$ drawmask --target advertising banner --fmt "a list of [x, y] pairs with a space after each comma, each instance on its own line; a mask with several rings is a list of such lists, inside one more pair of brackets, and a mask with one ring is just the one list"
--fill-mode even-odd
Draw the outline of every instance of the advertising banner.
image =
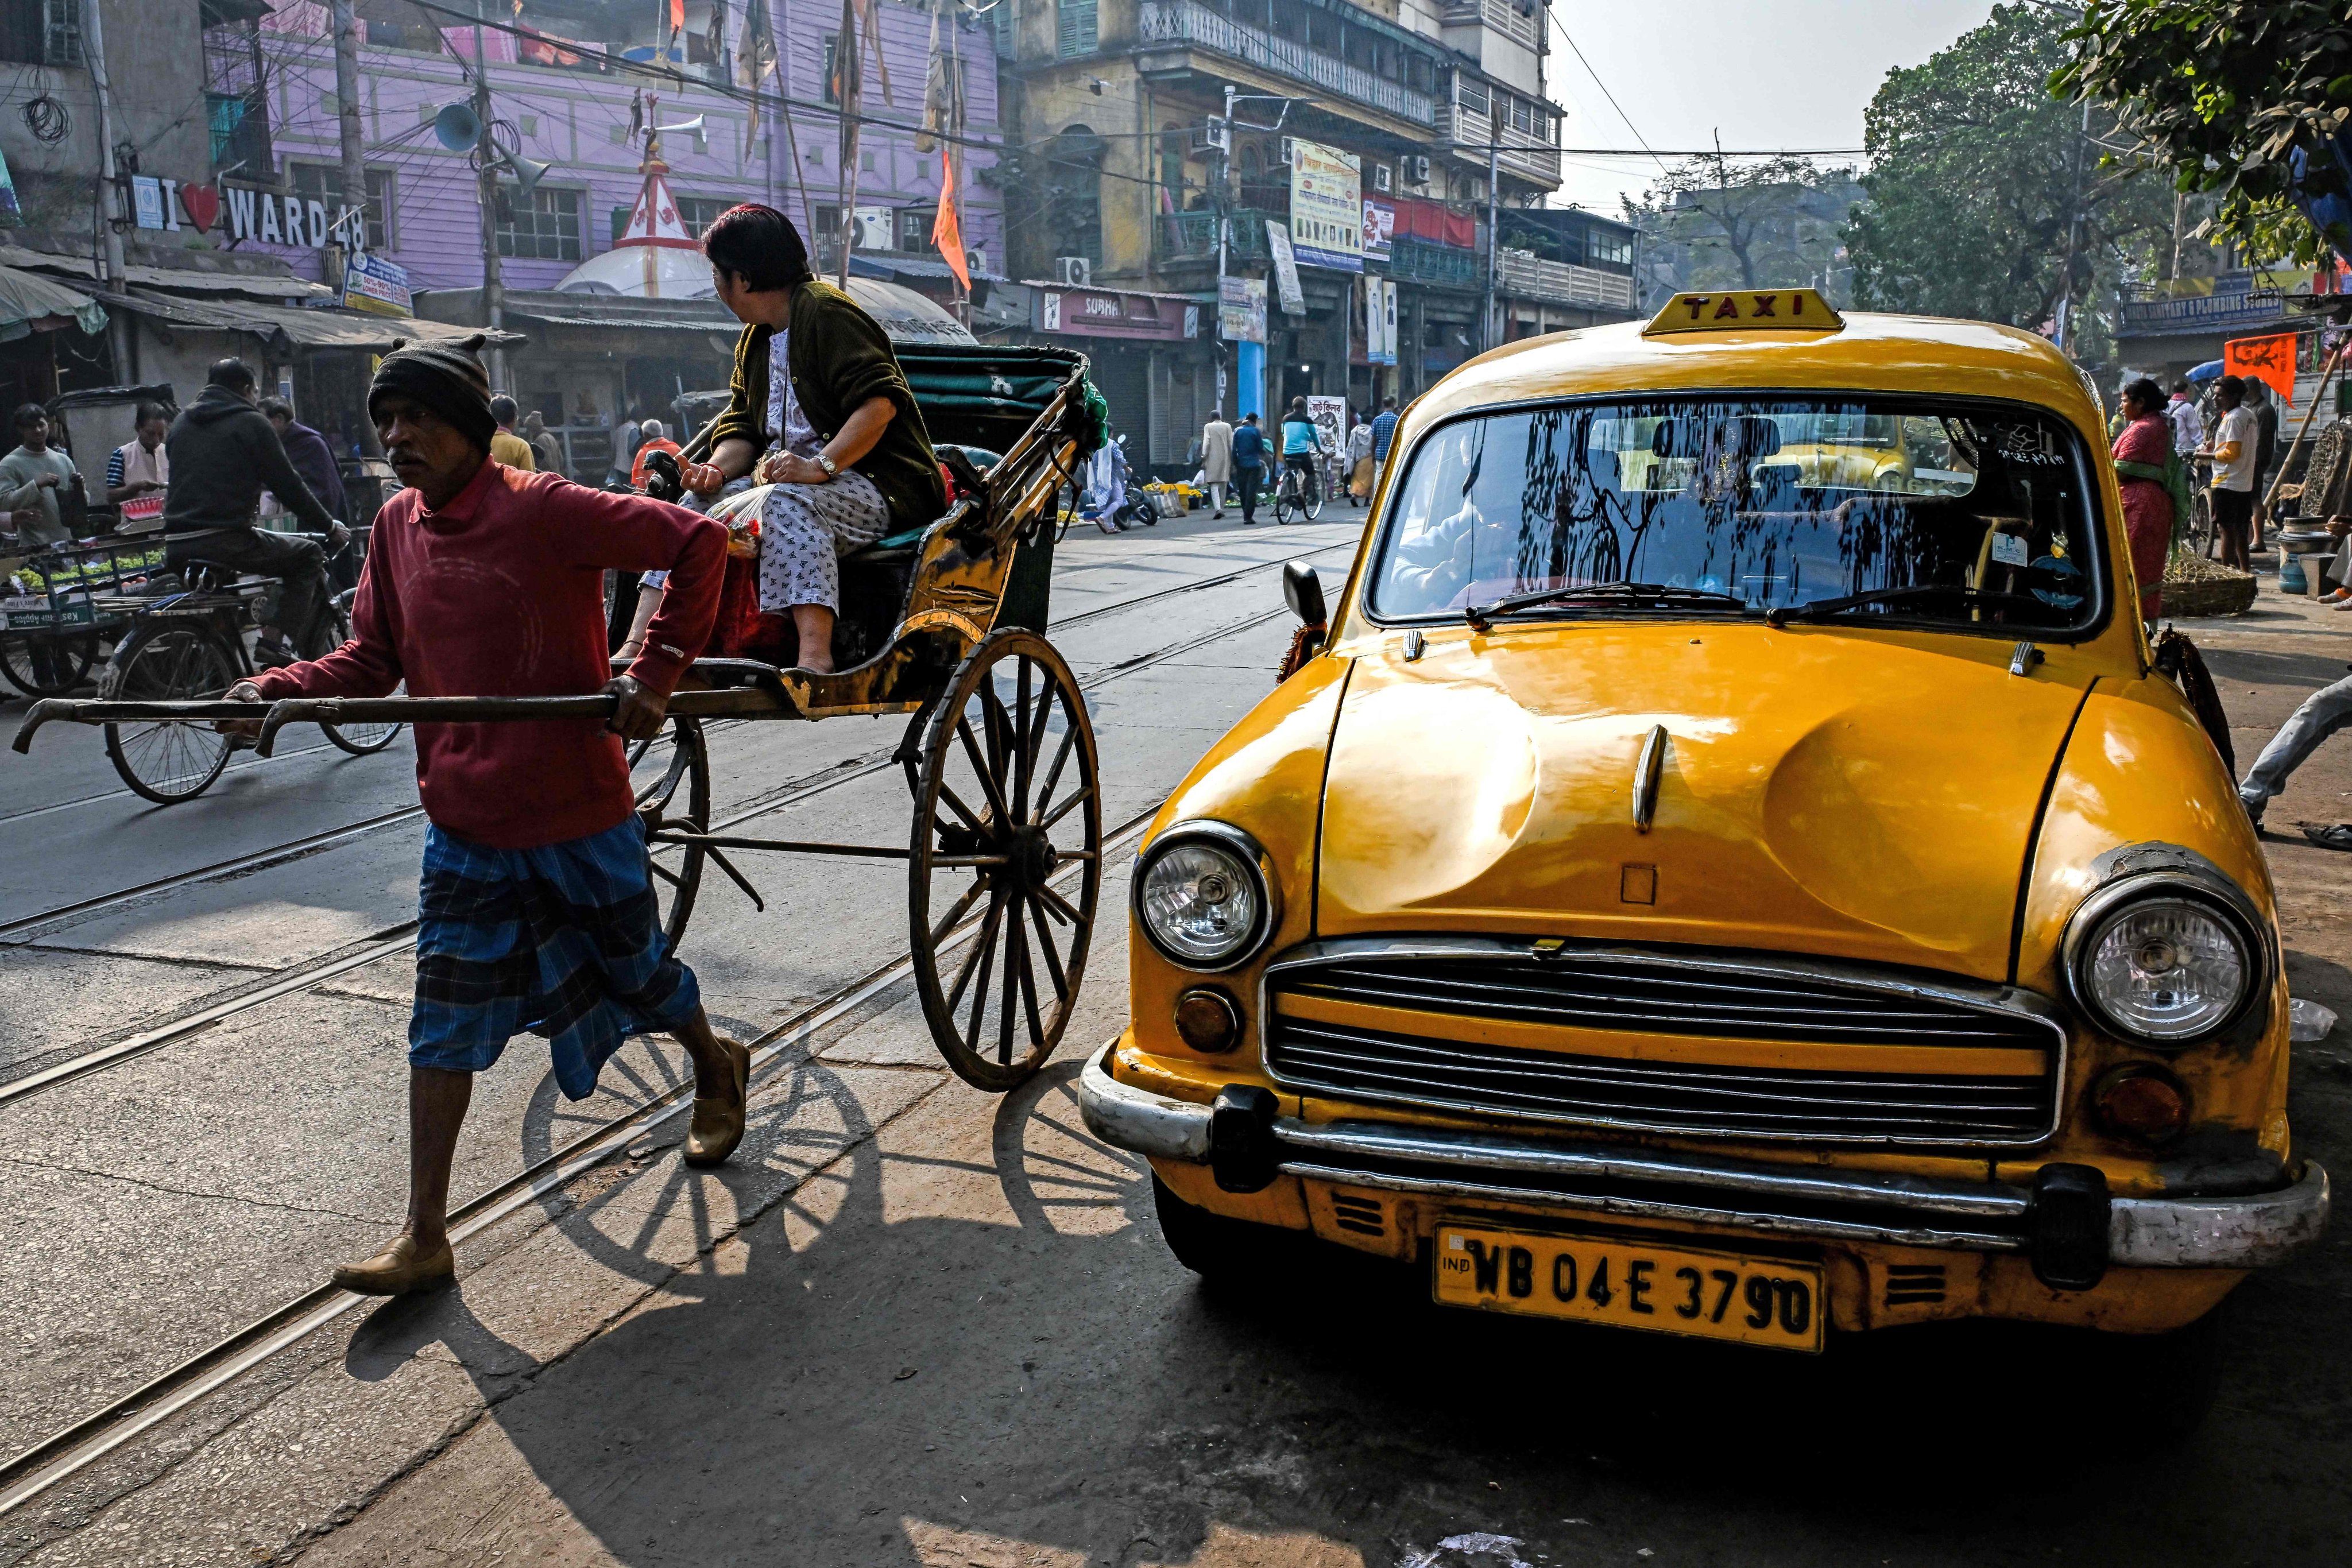
[[1394, 284], [1376, 276], [1366, 278], [1365, 308], [1366, 362], [1377, 365], [1396, 364]]
[[1297, 273], [1291, 235], [1287, 225], [1269, 217], [1265, 223], [1268, 246], [1274, 263], [1280, 307], [1286, 314], [1305, 315], [1306, 308]]
[[1265, 279], [1228, 276], [1221, 279], [1219, 336], [1227, 341], [1262, 343], [1266, 340], [1267, 312], [1267, 285]]
[[1398, 210], [1393, 203], [1366, 197], [1362, 204], [1361, 252], [1364, 261], [1385, 262], [1391, 259], [1393, 239], [1397, 232]]
[[1399, 286], [1392, 280], [1384, 280], [1382, 289], [1383, 332], [1387, 353], [1384, 364], [1399, 364]]
[[1310, 395], [1307, 399], [1308, 416], [1317, 428], [1319, 444], [1327, 454], [1343, 451], [1347, 399], [1337, 396]]
[[1363, 219], [1359, 157], [1302, 139], [1292, 140], [1290, 236], [1298, 264], [1360, 273], [1363, 265]]
[[343, 306], [382, 315], [405, 318], [414, 316], [412, 294], [407, 271], [399, 265], [365, 253], [354, 253], [346, 259], [343, 273]]

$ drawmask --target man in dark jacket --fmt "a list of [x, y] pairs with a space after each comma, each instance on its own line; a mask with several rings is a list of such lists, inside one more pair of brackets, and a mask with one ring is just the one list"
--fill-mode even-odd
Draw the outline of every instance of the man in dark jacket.
[[[266, 667], [282, 666], [306, 653], [324, 653], [327, 584], [324, 552], [316, 541], [257, 529], [254, 523], [260, 491], [267, 486], [311, 531], [328, 535], [331, 547], [340, 549], [349, 536], [291, 464], [276, 430], [256, 402], [254, 373], [242, 361], [228, 359], [214, 363], [201, 396], [173, 422], [165, 444], [171, 476], [163, 514], [168, 564], [206, 561], [280, 579], [282, 585], [273, 623], [263, 625], [256, 659]], [[289, 647], [289, 631], [299, 642]]]
[[258, 405], [277, 433], [289, 462], [314, 495], [331, 515], [341, 519], [348, 509], [338, 465], [330, 443], [321, 433], [299, 422], [290, 404], [282, 399], [272, 397], [261, 400]]

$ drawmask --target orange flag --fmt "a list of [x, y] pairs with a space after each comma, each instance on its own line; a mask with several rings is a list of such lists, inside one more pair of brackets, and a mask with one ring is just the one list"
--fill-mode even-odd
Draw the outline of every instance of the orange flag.
[[673, 41], [677, 34], [682, 31], [685, 18], [685, 10], [684, 0], [669, 0], [669, 25]]
[[952, 149], [941, 148], [942, 188], [931, 237], [934, 244], [968, 294], [971, 287], [964, 246], [961, 237], [955, 187], [955, 161]]
[[2247, 379], [2263, 381], [2276, 392], [2284, 402], [2291, 407], [2294, 400], [2296, 334], [2291, 332], [2257, 338], [2231, 340], [2224, 344], [2223, 364], [2225, 371]]

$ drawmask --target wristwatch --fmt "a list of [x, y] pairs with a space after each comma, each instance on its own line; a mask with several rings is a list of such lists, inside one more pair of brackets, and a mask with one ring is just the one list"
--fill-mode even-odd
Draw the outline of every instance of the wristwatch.
[[838, 466], [821, 450], [813, 460], [824, 470], [827, 476], [828, 481], [838, 476]]

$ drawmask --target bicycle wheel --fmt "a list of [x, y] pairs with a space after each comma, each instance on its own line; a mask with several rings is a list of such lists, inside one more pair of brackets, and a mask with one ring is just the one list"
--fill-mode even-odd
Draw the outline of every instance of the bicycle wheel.
[[1283, 476], [1276, 484], [1274, 496], [1274, 520], [1278, 525], [1287, 523], [1296, 510], [1295, 473], [1286, 470]]
[[[230, 654], [209, 628], [199, 625], [149, 623], [132, 633], [117, 651], [110, 669], [107, 695], [114, 700], [145, 702], [205, 699], [221, 695], [238, 677]], [[104, 725], [106, 754], [125, 784], [145, 799], [165, 806], [200, 795], [223, 771], [233, 748], [232, 739], [205, 723], [164, 722]]]
[[[372, 755], [385, 749], [405, 727], [398, 723], [339, 724], [321, 724], [320, 727], [331, 743], [348, 753], [357, 756]], [[350, 616], [339, 600], [331, 604], [328, 628], [332, 646], [341, 646], [351, 635]], [[394, 695], [404, 691], [404, 682], [395, 688]]]
[[1310, 520], [1319, 518], [1322, 510], [1327, 487], [1318, 481], [1309, 478], [1302, 483], [1303, 496], [1300, 507], [1305, 517]]
[[101, 652], [98, 634], [20, 633], [0, 641], [0, 669], [10, 684], [30, 697], [63, 696], [82, 684]]

